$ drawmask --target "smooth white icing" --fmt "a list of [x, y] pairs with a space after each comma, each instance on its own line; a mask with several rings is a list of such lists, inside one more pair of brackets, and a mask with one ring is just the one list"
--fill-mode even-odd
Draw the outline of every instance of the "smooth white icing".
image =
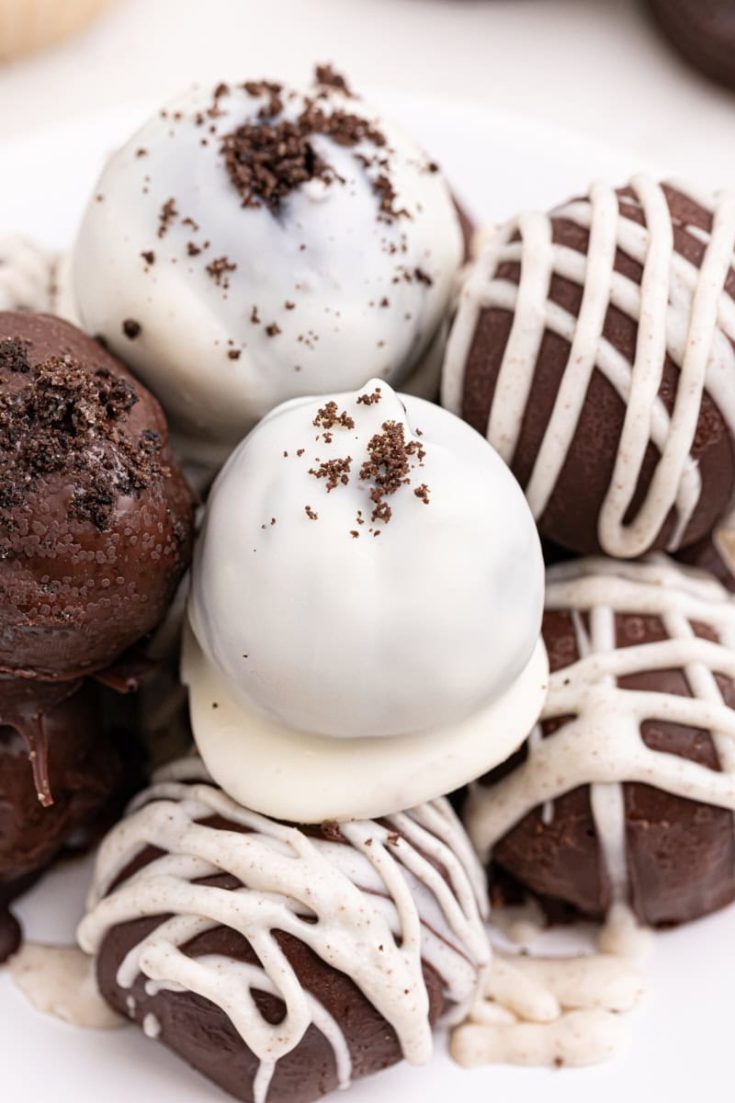
[[[468, 841], [448, 802], [439, 800], [390, 817], [383, 822], [359, 821], [341, 827], [346, 844], [313, 837], [244, 809], [211, 784], [201, 760], [190, 756], [161, 771], [154, 786], [135, 800], [129, 816], [113, 829], [100, 848], [88, 911], [78, 930], [81, 947], [95, 955], [110, 927], [142, 916], [172, 915], [132, 949], [118, 971], [118, 985], [129, 989], [141, 973], [157, 986], [195, 991], [220, 1007], [261, 1062], [254, 1091], [257, 1103], [264, 1103], [278, 1060], [297, 1046], [310, 1025], [316, 1026], [332, 1045], [342, 1086], [350, 1081], [349, 1052], [340, 1025], [305, 991], [274, 937], [275, 930], [293, 934], [330, 966], [348, 975], [395, 1031], [408, 1062], [426, 1062], [433, 1050], [422, 961], [437, 971], [452, 1009], [449, 1021], [460, 1021], [475, 998], [479, 973], [490, 957], [483, 921], [486, 893], [484, 878]], [[253, 968], [220, 955], [191, 959], [179, 949], [194, 936], [222, 924], [246, 936], [261, 964]], [[256, 990], [274, 992], [286, 1003], [286, 1017], [276, 1026], [262, 1018], [251, 993]], [[132, 858], [150, 844], [166, 852], [111, 890], [111, 886]], [[234, 875], [244, 887], [230, 892], [191, 882], [220, 873]], [[248, 830], [228, 831], [196, 822], [215, 814]]]
[[498, 699], [463, 722], [423, 732], [381, 739], [372, 737], [343, 739], [306, 733], [285, 726], [240, 703], [212, 664], [206, 661], [191, 632], [185, 636], [182, 678], [188, 686], [191, 724], [200, 751], [216, 781], [237, 800], [267, 815], [305, 823], [381, 816], [452, 791], [506, 759], [516, 749], [542, 709], [547, 687], [548, 664], [543, 644], [539, 641], [525, 670]]
[[[438, 406], [397, 393], [374, 379], [361, 391], [330, 396], [337, 412], [350, 419], [350, 426], [325, 429], [318, 419], [327, 399], [297, 399], [273, 411], [236, 450], [212, 489], [194, 563], [189, 617], [199, 644], [236, 698], [289, 727], [332, 737], [393, 737], [457, 724], [497, 699], [526, 667], [538, 639], [543, 599], [543, 565], [535, 527], [522, 493], [503, 463], [477, 432]], [[400, 427], [411, 454], [405, 484], [384, 500], [393, 513], [389, 520], [372, 519], [376, 478], [361, 476], [373, 442], [389, 423]], [[349, 458], [349, 474], [330, 491], [327, 479], [316, 477], [321, 464]], [[379, 400], [368, 406], [359, 400], [375, 393]], [[428, 503], [415, 494], [424, 485]]]
[[[605, 945], [628, 944], [632, 935], [627, 909], [628, 885], [622, 792], [624, 782], [643, 783], [691, 800], [735, 811], [735, 712], [724, 702], [715, 675], [735, 680], [735, 604], [719, 582], [695, 571], [689, 571], [660, 556], [635, 564], [593, 558], [560, 564], [547, 571], [546, 608], [571, 611], [580, 659], [551, 674], [547, 700], [539, 722], [568, 718], [551, 736], [529, 743], [528, 758], [498, 783], [488, 787], [473, 785], [466, 812], [466, 826], [482, 857], [487, 861], [495, 844], [529, 812], [580, 786], [590, 785], [597, 838], [612, 890], [613, 911]], [[676, 723], [712, 733], [720, 764], [720, 771], [646, 746], [640, 731], [644, 720]], [[615, 614], [660, 617], [669, 639], [620, 648], [615, 647]], [[692, 697], [620, 688], [618, 678], [643, 671], [684, 670]], [[708, 625], [718, 637], [718, 643], [694, 635], [693, 623]], [[589, 617], [586, 632], [581, 615]]]
[[14, 982], [36, 1009], [73, 1025], [95, 1029], [112, 1029], [125, 1025], [125, 1020], [113, 1012], [101, 997], [97, 985], [93, 961], [77, 947], [48, 945], [25, 942], [9, 962], [9, 969]]
[[[525, 412], [531, 398], [534, 372], [544, 331], [555, 333], [570, 343], [567, 363], [525, 492], [535, 517], [540, 519], [552, 495], [573, 439], [593, 372], [599, 371], [614, 388], [627, 408], [610, 486], [599, 515], [598, 540], [606, 554], [632, 558], [647, 551], [673, 508], [677, 521], [668, 546], [677, 548], [701, 497], [701, 477], [691, 453], [704, 391], [708, 392], [735, 436], [735, 390], [731, 384], [735, 367], [735, 301], [723, 290], [727, 274], [735, 262], [735, 191], [696, 197], [690, 188], [676, 185], [713, 215], [712, 233], [684, 227], [707, 246], [699, 269], [674, 249], [673, 227], [663, 187], [642, 175], [631, 181], [635, 199], [645, 215], [645, 227], [623, 214], [613, 188], [595, 183], [585, 199], [575, 200], [548, 214], [523, 213], [493, 234], [464, 285], [445, 360], [442, 401], [451, 411], [461, 412], [465, 368], [481, 311], [494, 307], [514, 314], [489, 416], [486, 436], [509, 464], [513, 460]], [[635, 358], [630, 364], [602, 334], [609, 305], [638, 322]], [[566, 219], [590, 231], [587, 254], [552, 242], [551, 218]], [[582, 286], [583, 295], [578, 317], [548, 299], [550, 280], [556, 274]], [[660, 455], [647, 495], [631, 521], [626, 519], [639, 479], [646, 449], [652, 441]], [[671, 414], [658, 395], [666, 353], [679, 368], [678, 384]], [[641, 285], [613, 269], [617, 249], [643, 266]], [[519, 285], [496, 276], [499, 265], [510, 261], [522, 264]]]
[[[434, 365], [442, 350], [434, 344], [450, 305], [463, 251], [461, 228], [446, 181], [411, 139], [361, 101], [333, 91], [320, 104], [327, 113], [338, 108], [374, 121], [387, 139], [382, 149], [364, 142], [353, 148], [315, 134], [311, 146], [340, 176], [329, 185], [313, 179], [290, 193], [275, 216], [265, 206], [244, 208], [220, 155], [221, 139], [245, 122], [256, 123], [264, 102], [235, 85], [217, 104], [218, 114], [197, 127], [192, 119], [212, 104], [212, 89], [196, 87], [149, 120], [108, 163], [89, 203], [75, 250], [75, 282], [80, 311], [88, 330], [104, 335], [113, 350], [125, 358], [163, 402], [177, 431], [207, 447], [232, 448], [265, 412], [291, 397], [359, 387], [374, 374], [401, 385], [421, 366], [429, 349]], [[381, 153], [389, 158], [388, 174], [395, 191], [394, 209], [405, 209], [409, 216], [379, 220], [379, 200], [373, 188], [376, 168], [365, 168], [358, 156]], [[206, 265], [223, 256], [237, 266], [219, 286], [206, 272]], [[284, 119], [294, 119], [304, 107], [304, 93], [285, 89]], [[160, 209], [172, 197], [179, 213], [162, 238], [158, 236]], [[121, 323], [130, 317], [141, 323], [142, 331], [134, 342], [124, 336]], [[199, 247], [210, 244], [195, 258], [186, 253], [190, 242]], [[153, 250], [155, 263], [149, 266], [140, 254]], [[267, 336], [272, 323], [281, 329], [277, 336]], [[412, 277], [418, 268], [431, 282]], [[261, 324], [250, 321], [255, 306]]]

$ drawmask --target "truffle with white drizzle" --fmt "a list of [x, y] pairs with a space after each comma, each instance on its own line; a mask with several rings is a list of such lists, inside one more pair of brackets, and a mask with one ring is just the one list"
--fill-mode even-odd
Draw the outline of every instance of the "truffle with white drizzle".
[[448, 412], [419, 398], [398, 395], [378, 379], [359, 392], [290, 401], [266, 417], [233, 454], [212, 490], [194, 566], [182, 678], [189, 686], [192, 729], [199, 749], [214, 779], [243, 805], [298, 823], [383, 815], [448, 792], [506, 758], [521, 742], [541, 709], [547, 669], [539, 635], [544, 571], [535, 527], [522, 493], [504, 464], [478, 433]]
[[305, 830], [256, 815], [235, 803], [211, 782], [200, 760], [192, 756], [164, 769], [101, 846], [88, 911], [78, 931], [82, 949], [96, 955], [100, 991], [116, 1011], [131, 1018], [234, 1096], [249, 1103], [306, 1103], [403, 1058], [420, 1065], [432, 1055], [432, 1023], [460, 1021], [473, 1000], [490, 952], [483, 923], [485, 887], [482, 873], [462, 828], [447, 801], [439, 800], [376, 822], [364, 821]]
[[71, 295], [68, 258], [56, 255], [46, 250], [27, 238], [16, 235], [0, 236], [0, 311], [24, 311], [54, 314], [72, 322], [76, 321]]
[[629, 559], [653, 550], [676, 550], [706, 535], [730, 505], [735, 481], [733, 454], [735, 434], [735, 192], [701, 195], [693, 189], [639, 176], [619, 191], [595, 183], [587, 195], [547, 213], [521, 213], [491, 237], [464, 287], [444, 366], [443, 403], [486, 435], [520, 479], [543, 536], [582, 554], [603, 553]]
[[538, 725], [518, 758], [472, 788], [464, 821], [482, 856], [540, 896], [563, 902], [594, 918], [629, 910], [646, 925], [686, 922], [735, 900], [735, 603], [715, 579], [656, 557], [636, 565], [595, 558], [553, 566], [548, 572], [544, 634], [552, 670], [548, 698]]
[[82, 318], [89, 331], [101, 334], [160, 398], [189, 455], [224, 456], [266, 412], [290, 397], [356, 388], [376, 373], [397, 385], [425, 372], [430, 390], [437, 389], [447, 316], [463, 252], [462, 227], [447, 184], [434, 163], [410, 139], [351, 92], [344, 79], [327, 67], [319, 67], [312, 87], [302, 92], [268, 80], [193, 89], [147, 122], [108, 163], [90, 201], [75, 249], [75, 284]]

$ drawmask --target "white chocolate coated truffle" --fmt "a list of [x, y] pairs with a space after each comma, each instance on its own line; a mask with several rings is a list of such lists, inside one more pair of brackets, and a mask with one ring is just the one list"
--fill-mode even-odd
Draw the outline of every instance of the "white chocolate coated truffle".
[[[151, 119], [108, 163], [88, 207], [75, 250], [75, 284], [82, 320], [132, 366], [163, 402], [176, 433], [191, 442], [191, 453], [217, 446], [225, 455], [266, 412], [289, 398], [354, 389], [376, 374], [400, 386], [434, 360], [438, 376], [446, 319], [463, 250], [460, 223], [445, 179], [412, 140], [333, 84], [316, 84], [308, 94], [260, 83], [195, 89]], [[278, 127], [286, 127], [294, 156], [277, 152]]]
[[242, 701], [295, 728], [335, 737], [396, 736], [460, 722], [498, 696], [524, 669], [538, 639], [543, 595], [543, 568], [535, 527], [519, 487], [493, 449], [462, 421], [424, 400], [399, 395], [374, 379], [363, 392], [291, 401], [271, 413], [235, 451], [212, 491], [194, 570], [190, 619], [201, 648]]

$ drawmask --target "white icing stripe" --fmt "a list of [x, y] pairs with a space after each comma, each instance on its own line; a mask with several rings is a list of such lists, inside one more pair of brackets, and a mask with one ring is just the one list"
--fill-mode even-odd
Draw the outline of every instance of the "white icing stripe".
[[[187, 758], [161, 773], [159, 782], [135, 801], [130, 815], [111, 832], [100, 848], [88, 913], [79, 928], [79, 942], [88, 953], [96, 953], [110, 928], [135, 917], [171, 915], [130, 951], [119, 968], [117, 980], [122, 989], [131, 987], [141, 973], [157, 988], [195, 991], [221, 1008], [261, 1063], [254, 1090], [258, 1103], [264, 1103], [277, 1061], [296, 1047], [312, 1023], [332, 1044], [341, 1085], [349, 1083], [349, 1051], [340, 1025], [306, 992], [273, 934], [279, 930], [296, 936], [327, 964], [349, 976], [395, 1031], [407, 1061], [424, 1063], [433, 1051], [423, 961], [442, 978], [452, 1021], [462, 1019], [474, 999], [479, 968], [488, 962], [489, 948], [482, 920], [487, 905], [484, 878], [465, 834], [447, 802], [441, 799], [378, 822], [361, 820], [340, 826], [345, 843], [315, 837], [243, 809], [210, 783], [200, 761]], [[246, 937], [263, 968], [255, 969], [216, 954], [192, 959], [179, 949], [194, 937], [221, 924]], [[285, 1020], [274, 1026], [261, 1017], [253, 998], [256, 989], [274, 993], [286, 1006]], [[126, 865], [149, 844], [165, 853], [108, 892]], [[244, 887], [231, 891], [191, 881], [224, 873], [237, 877]], [[215, 814], [247, 830], [240, 832], [216, 829], [197, 822]]]
[[[735, 712], [724, 703], [715, 675], [735, 680], [735, 605], [717, 581], [673, 565], [663, 557], [651, 557], [643, 563], [630, 564], [599, 559], [574, 561], [551, 568], [547, 576], [547, 610], [570, 610], [580, 659], [552, 674], [542, 721], [569, 717], [550, 737], [528, 740], [529, 755], [519, 767], [491, 787], [473, 786], [466, 812], [466, 822], [471, 838], [486, 861], [497, 842], [531, 811], [580, 786], [592, 785], [592, 807], [600, 846], [610, 880], [614, 902], [625, 902], [628, 891], [622, 785], [626, 782], [644, 783], [684, 798], [735, 811]], [[640, 734], [643, 722], [659, 720], [713, 733], [720, 771], [647, 747]], [[669, 639], [616, 649], [615, 614], [662, 618]], [[618, 680], [630, 674], [681, 669], [686, 676], [692, 697], [620, 688]], [[692, 626], [696, 622], [713, 630], [720, 642], [697, 637]], [[586, 632], [583, 616], [590, 618]]]
[[[700, 268], [675, 251], [672, 221], [663, 187], [640, 175], [630, 183], [636, 198], [619, 200], [612, 188], [594, 184], [587, 198], [566, 204], [548, 215], [524, 214], [503, 227], [491, 241], [466, 280], [445, 360], [442, 401], [452, 411], [461, 413], [465, 369], [481, 311], [492, 307], [513, 312], [513, 325], [500, 368], [487, 428], [488, 439], [510, 463], [522, 428], [544, 330], [557, 333], [570, 343], [569, 357], [525, 492], [535, 516], [539, 519], [552, 496], [573, 439], [593, 371], [598, 370], [615, 388], [627, 407], [614, 470], [600, 513], [598, 539], [608, 554], [629, 558], [648, 550], [673, 508], [677, 520], [668, 546], [676, 549], [698, 505], [702, 483], [691, 453], [704, 391], [708, 392], [735, 436], [735, 389], [731, 386], [735, 360], [735, 301], [723, 290], [735, 251], [735, 192], [695, 200], [713, 216], [711, 234], [686, 226], [686, 231], [706, 247]], [[637, 323], [638, 331], [633, 365], [615, 351], [601, 333], [608, 307], [616, 307]], [[542, 296], [554, 273], [585, 288], [578, 318]], [[567, 219], [591, 233], [586, 255], [551, 242], [551, 218]], [[648, 443], [654, 443], [660, 455], [645, 499], [630, 522], [625, 519], [638, 485]], [[658, 396], [666, 352], [680, 369], [673, 411], [668, 413]], [[644, 267], [640, 284], [612, 269], [616, 248]], [[500, 264], [521, 263], [520, 284], [496, 278]], [[627, 217], [619, 204], [641, 208], [645, 226]]]

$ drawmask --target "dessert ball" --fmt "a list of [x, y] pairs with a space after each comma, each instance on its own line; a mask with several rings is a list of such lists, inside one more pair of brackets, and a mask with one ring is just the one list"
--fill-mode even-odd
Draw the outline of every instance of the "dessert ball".
[[31, 678], [67, 680], [103, 668], [158, 624], [189, 560], [192, 531], [192, 499], [169, 450], [165, 418], [158, 403], [130, 373], [98, 344], [62, 320], [40, 315], [0, 313], [0, 671]]
[[353, 94], [344, 79], [327, 67], [318, 67], [312, 86], [305, 93], [268, 80], [194, 89], [151, 119], [109, 162], [90, 201], [75, 250], [75, 283], [81, 315], [88, 331], [102, 334], [112, 349], [130, 363], [162, 401], [178, 434], [189, 438], [189, 452], [229, 451], [258, 419], [286, 398], [358, 388], [375, 374], [402, 385], [417, 372], [437, 381], [447, 313], [463, 251], [462, 229], [448, 186], [435, 164], [410, 139]]
[[463, 1018], [476, 993], [480, 971], [490, 957], [483, 921], [483, 877], [463, 830], [447, 802], [440, 800], [378, 822], [366, 821], [302, 829], [259, 816], [232, 801], [210, 781], [199, 760], [191, 756], [161, 771], [155, 785], [135, 801], [131, 813], [105, 840], [99, 854], [88, 914], [78, 930], [81, 948], [95, 956], [100, 990], [113, 1009], [136, 1022], [235, 1098], [250, 1103], [307, 1103], [403, 1059], [420, 1065], [432, 1055], [432, 1024]]
[[710, 0], [704, 3], [700, 0], [648, 0], [648, 7], [659, 28], [680, 55], [695, 68], [711, 79], [735, 90], [735, 10], [727, 0]]
[[510, 221], [491, 238], [465, 284], [444, 365], [443, 403], [488, 437], [520, 480], [543, 537], [578, 553], [633, 558], [652, 550], [678, 550], [705, 536], [730, 505], [735, 479], [735, 346], [735, 196], [724, 192], [709, 196], [639, 176], [617, 191], [598, 183], [586, 195], [546, 214], [525, 213]]
[[520, 754], [473, 787], [466, 813], [468, 829], [483, 858], [536, 894], [598, 919], [617, 904], [628, 906], [644, 924], [681, 924], [735, 900], [735, 603], [715, 579], [659, 556], [633, 564], [591, 558], [557, 565], [549, 570], [543, 632], [552, 671], [549, 694], [540, 722]]
[[[326, 798], [333, 770], [340, 771], [339, 796], [353, 783], [366, 799], [371, 781], [354, 768], [364, 751], [379, 768], [373, 800], [386, 799], [390, 758], [409, 750], [421, 760], [414, 775], [396, 760], [394, 784], [425, 784], [433, 769], [432, 797], [450, 789], [455, 779], [439, 771], [441, 745], [453, 762], [440, 761], [451, 773], [471, 769], [462, 740], [474, 738], [477, 717], [484, 717], [526, 674], [531, 683], [521, 711], [538, 706], [545, 673], [535, 662], [542, 605], [543, 565], [534, 524], [519, 487], [488, 443], [459, 419], [420, 398], [399, 395], [375, 378], [362, 390], [330, 397], [292, 400], [267, 416], [234, 453], [212, 489], [194, 567], [189, 612], [195, 657], [186, 663], [195, 739], [215, 779], [239, 800], [286, 819], [312, 819], [307, 802]], [[252, 749], [261, 732], [266, 767], [279, 770], [279, 783], [260, 786]], [[497, 731], [496, 755], [507, 753], [507, 740], [524, 738], [515, 720]], [[301, 757], [320, 763], [313, 793], [304, 784]], [[346, 807], [321, 811], [316, 820], [364, 813]], [[276, 750], [282, 738], [294, 743], [285, 766]], [[381, 814], [425, 799], [411, 790], [407, 800]], [[293, 794], [282, 770], [293, 769]], [[489, 754], [484, 736], [474, 750]]]
[[0, 679], [0, 961], [16, 948], [18, 929], [5, 915], [7, 904], [33, 881], [63, 847], [81, 847], [85, 837], [118, 792], [124, 776], [121, 761], [112, 739], [103, 728], [95, 687], [90, 683], [41, 683], [5, 678]]

